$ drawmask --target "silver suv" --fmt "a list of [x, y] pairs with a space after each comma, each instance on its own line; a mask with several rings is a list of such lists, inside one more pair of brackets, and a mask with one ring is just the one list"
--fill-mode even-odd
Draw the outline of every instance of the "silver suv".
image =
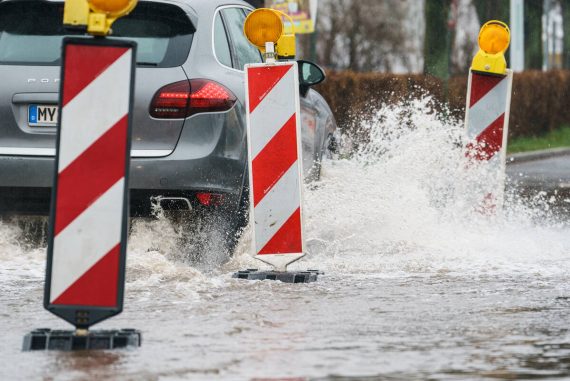
[[[137, 216], [150, 214], [151, 198], [159, 196], [164, 207], [202, 209], [217, 207], [230, 216], [237, 216], [247, 205], [247, 164], [244, 79], [243, 67], [247, 63], [263, 61], [259, 51], [247, 42], [242, 30], [245, 18], [252, 8], [244, 1], [213, 0], [146, 1], [142, 0], [129, 16], [118, 20], [113, 26], [113, 37], [134, 40], [138, 45], [133, 125], [131, 175], [131, 213]], [[61, 39], [70, 33], [62, 27], [63, 1], [2, 0], [0, 8], [0, 213], [45, 214], [49, 211], [50, 190], [53, 182], [56, 126], [58, 107]], [[330, 108], [318, 93], [309, 89], [309, 85], [321, 80], [322, 71], [312, 63], [301, 62], [302, 92], [301, 108], [303, 159], [306, 176], [318, 176], [320, 160], [330, 143], [336, 127]]]

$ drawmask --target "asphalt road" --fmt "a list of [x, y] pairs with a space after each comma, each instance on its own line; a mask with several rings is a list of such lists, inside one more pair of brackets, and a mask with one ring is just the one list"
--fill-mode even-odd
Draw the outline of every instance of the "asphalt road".
[[555, 190], [569, 192], [570, 194], [570, 149], [557, 149], [526, 154], [512, 155], [507, 161], [507, 175], [510, 184], [522, 189], [551, 191]]
[[[462, 154], [457, 148], [439, 151], [413, 140], [399, 158], [378, 155], [379, 161], [342, 160], [326, 162], [320, 184], [305, 191], [307, 256], [291, 266], [291, 270], [319, 269], [326, 273], [312, 284], [286, 284], [268, 281], [249, 282], [230, 278], [233, 272], [247, 268], [265, 268], [251, 256], [251, 229], [246, 231], [231, 260], [215, 267], [220, 252], [214, 249], [195, 261], [188, 237], [168, 219], [133, 219], [129, 241], [124, 312], [94, 329], [136, 328], [143, 332], [143, 345], [135, 350], [101, 351], [97, 353], [21, 351], [23, 335], [35, 328], [70, 329], [69, 325], [42, 309], [45, 268], [45, 247], [25, 244], [25, 220], [0, 223], [0, 327], [4, 327], [0, 349], [0, 380], [110, 380], [175, 381], [294, 380], [298, 381], [417, 380], [448, 381], [524, 379], [568, 380], [570, 376], [570, 266], [570, 236], [567, 228], [542, 217], [530, 222], [528, 210], [512, 203], [503, 219], [490, 217], [451, 197], [447, 203], [436, 203], [438, 185], [446, 184], [453, 170], [464, 172], [455, 159]], [[467, 188], [474, 179], [458, 176], [458, 189]]]
[[[230, 278], [233, 272], [247, 268], [265, 268], [251, 256], [251, 228], [244, 233], [232, 259], [217, 266], [220, 251], [214, 248], [197, 260], [185, 230], [167, 219], [134, 219], [130, 233], [124, 312], [99, 325], [95, 329], [137, 328], [144, 333], [141, 349], [88, 354], [72, 352], [21, 352], [23, 334], [35, 328], [69, 329], [69, 325], [42, 309], [46, 247], [26, 243], [26, 219], [0, 223], [0, 327], [4, 328], [0, 350], [0, 380], [222, 380], [428, 380], [570, 379], [570, 266], [570, 237], [567, 227], [526, 203], [512, 202], [502, 218], [494, 218], [468, 205], [460, 191], [478, 183], [458, 162], [464, 154], [449, 138], [449, 130], [432, 120], [427, 128], [413, 128], [389, 142], [379, 123], [368, 147], [358, 158], [324, 161], [321, 182], [305, 191], [304, 221], [308, 256], [290, 266], [292, 271], [317, 268], [325, 273], [316, 283], [295, 285], [270, 282], [249, 282]], [[555, 155], [532, 155], [511, 157], [508, 173], [527, 182], [540, 176], [556, 186], [566, 177], [569, 154], [554, 165]], [[422, 123], [430, 118], [414, 113]]]

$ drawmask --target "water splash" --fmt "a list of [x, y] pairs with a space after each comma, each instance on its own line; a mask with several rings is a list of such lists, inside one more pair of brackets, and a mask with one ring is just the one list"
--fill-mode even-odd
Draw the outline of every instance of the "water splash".
[[[523, 200], [514, 192], [508, 190], [503, 212], [486, 215], [478, 207], [483, 196], [494, 189], [497, 183], [496, 174], [488, 172], [486, 167], [470, 163], [464, 153], [463, 122], [438, 114], [431, 98], [424, 97], [381, 108], [370, 118], [361, 122], [356, 136], [344, 136], [340, 158], [324, 162], [321, 182], [310, 185], [305, 193], [306, 236], [310, 255], [292, 267], [297, 268], [316, 268], [336, 272], [374, 272], [388, 275], [413, 273], [454, 272], [481, 274], [492, 272], [564, 271], [558, 265], [560, 260], [570, 259], [570, 240], [563, 225], [553, 219], [545, 199], [540, 196], [531, 201]], [[242, 258], [235, 261], [240, 264], [249, 263]]]
[[[428, 97], [411, 99], [395, 105], [383, 105], [370, 117], [359, 121], [356, 133], [342, 135], [339, 156], [323, 163], [321, 181], [307, 185], [304, 194], [308, 256], [291, 266], [296, 269], [317, 268], [328, 272], [357, 273], [377, 273], [384, 276], [444, 272], [483, 274], [491, 272], [565, 272], [559, 261], [570, 259], [570, 238], [565, 231], [566, 225], [553, 218], [549, 205], [551, 201], [540, 195], [532, 200], [522, 200], [515, 192], [507, 191], [503, 212], [487, 216], [477, 211], [477, 202], [495, 180], [483, 167], [468, 163], [463, 150], [464, 141], [462, 121], [453, 119]], [[244, 268], [266, 268], [262, 263], [251, 258], [251, 231], [246, 229], [230, 261], [219, 244], [225, 237], [209, 235], [206, 227], [197, 236], [192, 227], [200, 222], [190, 219], [173, 223], [157, 209], [157, 219], [133, 219], [131, 227], [127, 273], [129, 287], [139, 290], [150, 287], [183, 288], [193, 279], [199, 283], [217, 274], [227, 278], [228, 273]], [[11, 220], [0, 223], [0, 261], [19, 263], [18, 258], [33, 259], [31, 265], [41, 277], [45, 259], [45, 245], [27, 245], [29, 230], [20, 222]], [[196, 245], [207, 245], [207, 256], [199, 258], [191, 257]]]
[[[514, 369], [513, 373], [544, 375], [546, 361], [561, 375], [567, 376], [567, 353], [556, 348], [567, 348], [569, 238], [566, 225], [554, 219], [544, 194], [529, 202], [508, 191], [504, 211], [491, 217], [477, 212], [474, 201], [487, 181], [484, 169], [467, 165], [462, 149], [462, 122], [440, 116], [428, 97], [379, 108], [372, 118], [360, 122], [359, 136], [344, 135], [340, 157], [323, 162], [322, 179], [305, 189], [305, 214], [308, 255], [290, 267], [298, 269], [319, 268], [328, 274], [315, 284], [301, 285], [229, 280], [231, 273], [239, 269], [264, 266], [251, 257], [251, 231], [246, 229], [233, 257], [224, 264], [214, 248], [205, 258], [190, 258], [192, 243], [186, 238], [195, 221], [190, 219], [181, 224], [166, 218], [132, 220], [128, 254], [125, 311], [108, 323], [108, 327], [127, 326], [144, 330], [145, 343], [141, 349], [117, 354], [116, 363], [84, 356], [38, 354], [35, 367], [21, 367], [30, 356], [13, 350], [20, 345], [23, 332], [33, 327], [56, 327], [55, 318], [41, 309], [45, 258], [44, 238], [29, 218], [0, 220], [0, 278], [5, 292], [1, 295], [0, 322], [9, 328], [0, 355], [7, 363], [0, 371], [0, 378], [120, 378], [249, 379], [266, 376], [286, 376], [375, 375], [406, 379], [426, 378], [433, 375], [473, 378]], [[195, 242], [215, 245], [218, 241], [207, 236], [194, 236]]]

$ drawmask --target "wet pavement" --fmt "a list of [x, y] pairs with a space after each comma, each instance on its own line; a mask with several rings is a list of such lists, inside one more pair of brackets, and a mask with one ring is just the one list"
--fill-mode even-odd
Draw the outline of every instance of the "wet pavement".
[[[460, 132], [460, 125], [441, 122], [421, 104], [412, 104], [413, 113], [385, 109], [370, 126], [370, 143], [349, 159], [341, 158], [324, 162], [322, 180], [307, 187], [305, 195], [308, 256], [291, 266], [296, 269], [318, 268], [326, 273], [314, 284], [289, 284], [231, 279], [233, 271], [262, 266], [249, 256], [250, 232], [246, 230], [232, 259], [226, 257], [213, 245], [208, 255], [196, 262], [182, 227], [165, 220], [134, 219], [129, 244], [125, 308], [122, 314], [94, 328], [135, 328], [143, 331], [142, 347], [131, 350], [88, 352], [20, 352], [23, 336], [34, 328], [70, 328], [42, 308], [45, 246], [28, 240], [33, 224], [24, 219], [4, 219], [0, 224], [0, 325], [2, 333], [0, 380], [19, 380], [423, 380], [570, 379], [570, 247], [569, 220], [553, 211], [554, 200], [539, 196], [527, 200], [508, 190], [504, 208], [496, 213], [482, 214], [470, 202], [479, 196], [470, 192], [487, 181], [466, 171], [463, 154], [449, 136]], [[399, 134], [386, 136], [384, 128], [399, 126], [398, 115], [412, 114], [411, 126]]]

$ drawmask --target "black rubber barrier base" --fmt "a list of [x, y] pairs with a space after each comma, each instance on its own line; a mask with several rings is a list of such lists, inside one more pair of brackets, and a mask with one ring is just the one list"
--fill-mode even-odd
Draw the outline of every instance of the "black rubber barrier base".
[[46, 350], [72, 351], [77, 350], [102, 350], [132, 347], [140, 347], [142, 340], [142, 336], [140, 331], [132, 329], [112, 330], [89, 331], [84, 335], [78, 335], [75, 331], [43, 329], [37, 329], [28, 334], [24, 338], [23, 347], [23, 351]]
[[233, 274], [232, 278], [252, 280], [275, 280], [287, 283], [308, 283], [317, 281], [318, 275], [322, 275], [323, 273], [317, 270], [310, 270], [298, 272], [259, 271], [256, 269], [246, 269]]

